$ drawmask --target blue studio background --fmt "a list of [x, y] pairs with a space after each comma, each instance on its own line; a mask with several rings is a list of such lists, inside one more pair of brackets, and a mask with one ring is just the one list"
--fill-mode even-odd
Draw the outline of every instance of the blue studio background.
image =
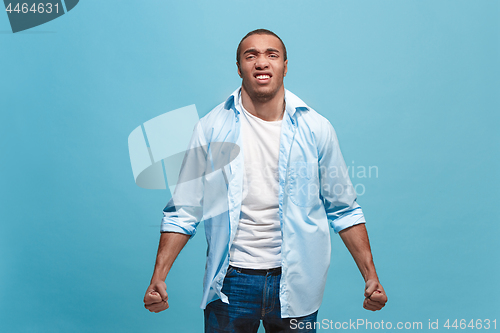
[[0, 169], [0, 332], [203, 332], [201, 298], [206, 244], [202, 225], [177, 260], [167, 280], [170, 309], [158, 315], [144, 310], [142, 300], [153, 270], [162, 210], [170, 195], [168, 191], [142, 189], [134, 183], [127, 146], [127, 137], [134, 128], [157, 115], [194, 103], [202, 117], [240, 85], [235, 66], [235, 50], [240, 39], [249, 31], [261, 27], [273, 30], [286, 42], [290, 68], [284, 85], [331, 121], [337, 132], [346, 163], [352, 168], [375, 166], [379, 173], [351, 178], [365, 190], [358, 199], [365, 213], [376, 266], [390, 301], [382, 311], [374, 313], [362, 309], [364, 281], [339, 237], [332, 232], [332, 262], [319, 318], [342, 322], [360, 319], [376, 322], [422, 322], [426, 332], [430, 321], [439, 320], [439, 331], [447, 319], [487, 319], [500, 321], [498, 297], [499, 255], [499, 222], [495, 207], [499, 200], [500, 4], [497, 0], [467, 1], [462, 0], [250, 1], [110, 1], [82, 0], [70, 13], [36, 28], [13, 34], [6, 14], [0, 13]]

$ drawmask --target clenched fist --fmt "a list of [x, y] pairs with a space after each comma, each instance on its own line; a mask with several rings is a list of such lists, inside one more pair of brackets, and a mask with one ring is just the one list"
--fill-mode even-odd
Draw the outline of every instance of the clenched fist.
[[375, 311], [382, 309], [385, 305], [388, 299], [385, 292], [383, 288], [379, 282], [375, 280], [366, 281], [365, 289], [363, 307], [368, 310]]
[[157, 282], [152, 282], [148, 288], [144, 297], [144, 304], [145, 308], [152, 312], [157, 313], [167, 309], [169, 307], [168, 300], [168, 295], [166, 291], [166, 285], [164, 281], [159, 281]]

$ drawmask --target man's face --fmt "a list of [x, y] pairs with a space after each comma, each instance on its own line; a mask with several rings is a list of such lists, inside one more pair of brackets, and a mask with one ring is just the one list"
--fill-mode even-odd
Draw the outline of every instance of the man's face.
[[285, 61], [281, 42], [276, 37], [269, 35], [262, 35], [256, 34], [250, 36], [243, 41], [241, 45], [240, 62], [238, 64], [238, 73], [242, 79], [242, 86], [252, 99], [264, 102], [273, 98], [283, 86], [283, 80], [287, 72], [287, 66], [288, 60]]

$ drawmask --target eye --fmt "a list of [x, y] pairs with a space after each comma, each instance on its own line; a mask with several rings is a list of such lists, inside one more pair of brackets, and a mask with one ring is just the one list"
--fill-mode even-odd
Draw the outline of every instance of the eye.
[[276, 54], [270, 54], [270, 57], [273, 58], [277, 58], [280, 57]]

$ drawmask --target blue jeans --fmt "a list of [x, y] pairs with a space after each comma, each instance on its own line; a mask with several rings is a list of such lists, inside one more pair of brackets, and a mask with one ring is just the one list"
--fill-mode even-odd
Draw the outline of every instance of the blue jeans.
[[[264, 273], [265, 275], [248, 274], [246, 270], [230, 266], [224, 279], [222, 292], [229, 297], [229, 304], [224, 303], [219, 299], [208, 304], [204, 311], [205, 323], [205, 333], [256, 333], [262, 319], [266, 333], [297, 333], [316, 332], [314, 327], [317, 317], [317, 311], [307, 316], [295, 318], [281, 318], [279, 291], [281, 272], [277, 271]], [[310, 326], [305, 324], [311, 322]]]

